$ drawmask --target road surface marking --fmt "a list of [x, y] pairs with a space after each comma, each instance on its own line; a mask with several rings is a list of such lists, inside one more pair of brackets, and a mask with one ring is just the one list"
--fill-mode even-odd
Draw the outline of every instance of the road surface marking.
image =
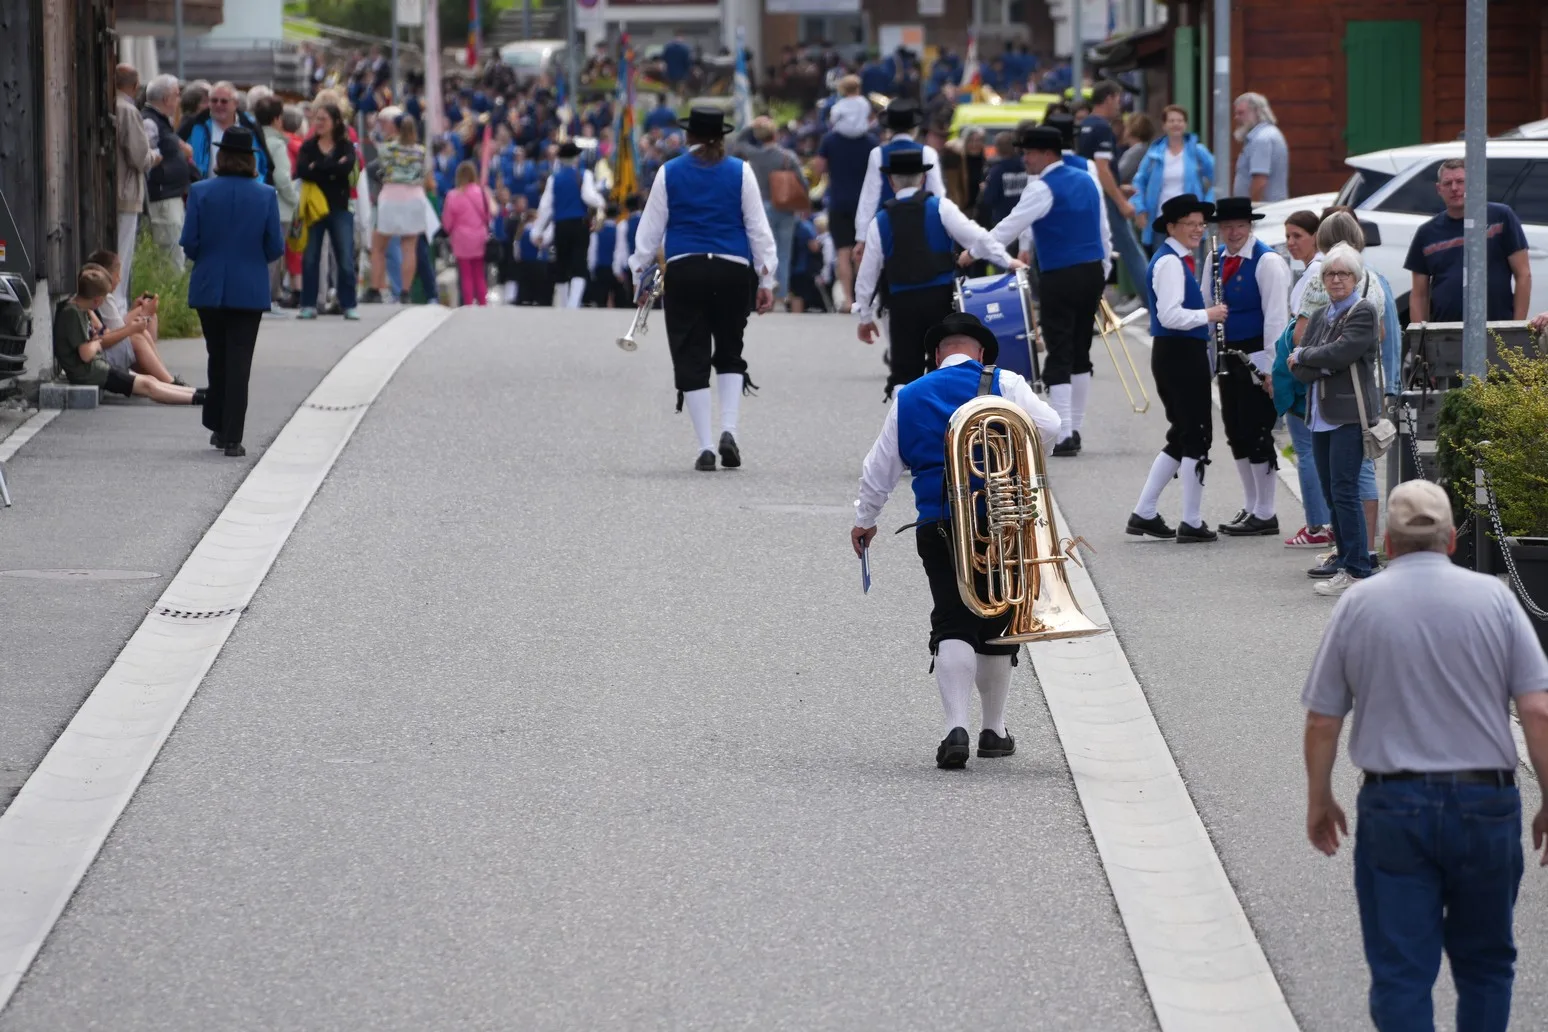
[[39, 411], [15, 429], [10, 435], [0, 442], [0, 464], [9, 461], [23, 445], [29, 441], [49, 423], [58, 416], [61, 410], [50, 409]]

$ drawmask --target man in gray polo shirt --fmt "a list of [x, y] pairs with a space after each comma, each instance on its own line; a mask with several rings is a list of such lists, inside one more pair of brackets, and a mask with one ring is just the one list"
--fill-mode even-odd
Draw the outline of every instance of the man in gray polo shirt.
[[1242, 146], [1236, 165], [1232, 192], [1234, 196], [1249, 196], [1255, 205], [1287, 200], [1289, 160], [1288, 146], [1267, 99], [1262, 94], [1249, 92], [1241, 95], [1234, 101], [1233, 112], [1236, 125], [1235, 136]]
[[[1444, 949], [1457, 991], [1457, 1029], [1504, 1032], [1508, 1024], [1514, 970], [1513, 909], [1523, 869], [1520, 798], [1514, 781], [1518, 758], [1509, 724], [1513, 698], [1539, 781], [1548, 775], [1548, 660], [1512, 590], [1494, 578], [1455, 567], [1447, 557], [1456, 545], [1449, 501], [1440, 486], [1409, 480], [1389, 496], [1386, 550], [1394, 558], [1386, 570], [1348, 590], [1334, 608], [1301, 698], [1307, 713], [1304, 748], [1308, 779], [1308, 836], [1314, 847], [1331, 856], [1347, 831], [1344, 814], [1332, 794], [1331, 775], [1344, 716], [1354, 709], [1349, 759], [1365, 773], [1357, 804], [1355, 883], [1366, 956], [1371, 971], [1370, 1012], [1379, 1032], [1433, 1029], [1432, 989]], [[1548, 847], [1548, 811], [1540, 809], [1532, 825], [1534, 849]]]

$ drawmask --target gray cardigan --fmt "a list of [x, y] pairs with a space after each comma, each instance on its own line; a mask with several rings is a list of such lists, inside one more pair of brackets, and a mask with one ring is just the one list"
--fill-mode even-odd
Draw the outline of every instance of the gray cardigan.
[[1310, 317], [1292, 374], [1316, 393], [1318, 411], [1326, 422], [1338, 425], [1359, 423], [1359, 414], [1349, 369], [1354, 365], [1363, 389], [1367, 419], [1373, 422], [1381, 416], [1381, 408], [1374, 375], [1375, 363], [1381, 359], [1378, 329], [1380, 315], [1372, 301], [1362, 298], [1330, 329], [1328, 319], [1330, 308], [1325, 306]]

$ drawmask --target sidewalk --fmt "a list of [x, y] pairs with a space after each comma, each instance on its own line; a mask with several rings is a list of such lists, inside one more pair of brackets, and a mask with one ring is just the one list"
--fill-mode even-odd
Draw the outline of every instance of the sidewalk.
[[[349, 348], [400, 310], [396, 307], [367, 306], [357, 324], [329, 317], [310, 324], [286, 319], [264, 320], [255, 357], [246, 433], [247, 457], [230, 460], [209, 446], [196, 409], [182, 410], [139, 400], [106, 399], [97, 410], [64, 411], [5, 465], [14, 506], [0, 512], [0, 714], [0, 812], [5, 808], [210, 524], [297, 406]], [[203, 340], [164, 341], [161, 352], [172, 371], [198, 386], [206, 382]], [[0, 439], [16, 428], [18, 409], [0, 411]], [[16, 575], [17, 571], [84, 570], [66, 578]]]

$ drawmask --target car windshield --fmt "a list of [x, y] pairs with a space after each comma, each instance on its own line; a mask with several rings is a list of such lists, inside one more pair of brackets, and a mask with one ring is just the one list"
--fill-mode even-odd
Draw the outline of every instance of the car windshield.
[[543, 52], [532, 50], [522, 50], [508, 53], [504, 55], [504, 62], [509, 65], [520, 68], [534, 68], [541, 65], [543, 58]]
[[1337, 206], [1358, 207], [1368, 198], [1393, 178], [1390, 174], [1368, 169], [1361, 169], [1355, 171], [1343, 185], [1334, 203]]

